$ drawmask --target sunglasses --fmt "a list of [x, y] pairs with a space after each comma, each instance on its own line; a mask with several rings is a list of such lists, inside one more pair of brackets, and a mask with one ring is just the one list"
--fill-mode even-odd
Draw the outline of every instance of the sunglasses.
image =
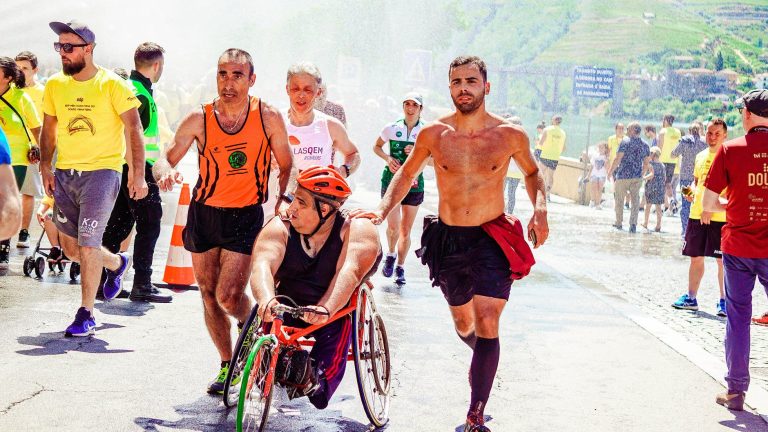
[[86, 43], [80, 44], [63, 43], [55, 42], [54, 45], [54, 51], [59, 52], [63, 51], [68, 54], [73, 52], [74, 48], [79, 47], [84, 47], [90, 45]]

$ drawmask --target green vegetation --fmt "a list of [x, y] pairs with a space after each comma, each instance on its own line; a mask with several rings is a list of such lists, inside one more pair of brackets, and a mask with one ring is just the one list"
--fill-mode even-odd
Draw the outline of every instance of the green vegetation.
[[[708, 33], [707, 25], [671, 4], [663, 1], [631, 2], [623, 3], [619, 6], [615, 1], [605, 0], [581, 1], [577, 7], [580, 17], [571, 27], [570, 32], [534, 59], [538, 63], [560, 62], [578, 64], [593, 64], [628, 69], [639, 66], [639, 57], [664, 49], [686, 50], [701, 44]], [[655, 14], [655, 18], [643, 19], [645, 11]]]
[[[646, 0], [642, 2], [620, 2], [616, 0], [588, 0], [564, 2], [545, 0], [533, 3], [528, 0], [517, 2], [484, 1], [476, 0], [457, 8], [459, 16], [484, 17], [482, 24], [458, 33], [468, 39], [469, 52], [477, 53], [493, 65], [516, 70], [522, 67], [525, 72], [510, 75], [507, 94], [493, 101], [501, 108], [516, 112], [527, 110], [603, 116], [614, 114], [609, 102], [585, 100], [574, 101], [571, 94], [570, 69], [577, 65], [591, 65], [615, 68], [620, 75], [631, 77], [666, 76], [674, 69], [704, 68], [715, 70], [732, 70], [740, 75], [736, 92], [742, 92], [752, 87], [751, 77], [755, 74], [768, 71], [765, 28], [768, 21], [768, 3], [764, 0]], [[684, 103], [672, 97], [665, 97], [655, 100], [640, 100], [639, 81], [624, 81], [623, 118], [633, 118], [658, 120], [663, 113], [672, 112], [685, 122], [727, 114], [730, 106], [719, 101], [705, 100]], [[733, 127], [739, 119], [727, 117]], [[501, 77], [492, 74], [492, 83]], [[711, 98], [710, 94], [702, 94], [702, 98]]]
[[[396, 94], [411, 88], [404, 81], [403, 49], [425, 49], [433, 52], [432, 84], [420, 89], [434, 107], [451, 107], [443, 78], [448, 62], [458, 54], [476, 54], [487, 60], [492, 88], [489, 103], [491, 109], [508, 111], [538, 119], [558, 112], [575, 118], [571, 124], [581, 123], [592, 114], [594, 127], [601, 128], [599, 118], [607, 118], [617, 113], [610, 101], [573, 99], [570, 76], [575, 65], [591, 65], [616, 68], [618, 75], [625, 76], [621, 119], [635, 118], [650, 123], [656, 123], [664, 112], [672, 112], [685, 122], [724, 114], [732, 127], [739, 120], [732, 115], [728, 101], [734, 94], [721, 96], [727, 103], [709, 100], [682, 102], [663, 93], [664, 87], [647, 94], [641, 91], [639, 78], [669, 79], [670, 70], [700, 68], [735, 71], [738, 75], [737, 93], [751, 88], [751, 75], [768, 71], [768, 37], [765, 33], [768, 11], [766, 0], [645, 0], [639, 3], [611, 0], [426, 0], [417, 2], [401, 0], [373, 0], [366, 2], [327, 1], [320, 3], [307, 2], [307, 7], [274, 30], [273, 38], [287, 41], [288, 48], [268, 61], [286, 63], [297, 59], [280, 58], [314, 46], [316, 58], [331, 83], [341, 56], [357, 58], [361, 66], [361, 93], [368, 84], [387, 94]], [[345, 10], [344, 14], [327, 14], [328, 10]], [[705, 90], [700, 98], [712, 99]], [[656, 95], [658, 99], [640, 100]], [[355, 16], [354, 22], [344, 17]]]

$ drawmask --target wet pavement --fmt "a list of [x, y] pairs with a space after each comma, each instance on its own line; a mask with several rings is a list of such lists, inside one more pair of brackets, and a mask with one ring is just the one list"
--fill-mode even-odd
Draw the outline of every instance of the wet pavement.
[[[706, 259], [706, 269], [698, 294], [699, 312], [673, 309], [671, 305], [680, 295], [687, 293], [689, 258], [681, 255], [683, 244], [679, 217], [663, 217], [661, 233], [627, 233], [626, 226], [629, 211], [625, 210], [625, 231], [617, 231], [611, 225], [614, 221], [614, 209], [596, 210], [568, 203], [554, 202], [549, 208], [552, 231], [549, 246], [540, 250], [539, 258], [549, 263], [556, 263], [557, 270], [581, 285], [597, 285], [639, 307], [646, 313], [662, 322], [719, 359], [724, 359], [725, 318], [716, 315], [716, 305], [719, 299], [719, 290], [717, 282], [717, 266], [714, 259]], [[750, 368], [753, 385], [768, 389], [768, 327], [753, 326]], [[768, 310], [768, 299], [762, 286], [758, 282], [753, 292], [753, 312], [758, 314]]]
[[[487, 410], [493, 431], [679, 431], [768, 431], [761, 418], [750, 412], [734, 413], [714, 404], [714, 396], [724, 388], [703, 370], [630, 319], [613, 303], [620, 300], [722, 359], [723, 320], [714, 317], [715, 291], [712, 265], [708, 266], [700, 298], [712, 298], [698, 314], [674, 311], [668, 306], [680, 293], [687, 276], [687, 262], [679, 256], [678, 220], [665, 217], [668, 233], [631, 235], [611, 229], [611, 213], [557, 202], [550, 206], [551, 241], [537, 252], [538, 263], [529, 277], [513, 286], [511, 301], [503, 313], [501, 333], [502, 355], [497, 378]], [[203, 393], [218, 369], [217, 355], [203, 325], [201, 304], [198, 291], [179, 291], [170, 305], [155, 305], [118, 300], [96, 304], [97, 335], [88, 339], [64, 339], [62, 330], [70, 322], [79, 301], [79, 286], [70, 284], [66, 275], [48, 275], [41, 281], [21, 276], [21, 257], [14, 248], [10, 275], [0, 278], [0, 364], [0, 430], [211, 431], [234, 430], [234, 410], [226, 410], [218, 399]], [[449, 313], [438, 289], [430, 287], [426, 270], [411, 255], [406, 264], [407, 286], [399, 287], [379, 275], [374, 277], [376, 301], [387, 325], [392, 352], [393, 378], [389, 431], [459, 431], [469, 395], [467, 372], [471, 353], [454, 335]], [[370, 431], [357, 393], [353, 364], [349, 364], [343, 383], [326, 411], [317, 411], [302, 398], [290, 402], [279, 392], [268, 431]], [[156, 282], [161, 279], [178, 194], [165, 194], [163, 229], [155, 259]], [[762, 328], [753, 328], [753, 356], [764, 363], [766, 343]], [[378, 202], [377, 192], [358, 188], [355, 202]], [[531, 209], [520, 189], [517, 200], [521, 218], [526, 222]], [[758, 360], [754, 361], [755, 386], [765, 386]], [[435, 205], [431, 196], [423, 207], [422, 215]], [[756, 300], [758, 309], [766, 305], [764, 299]]]

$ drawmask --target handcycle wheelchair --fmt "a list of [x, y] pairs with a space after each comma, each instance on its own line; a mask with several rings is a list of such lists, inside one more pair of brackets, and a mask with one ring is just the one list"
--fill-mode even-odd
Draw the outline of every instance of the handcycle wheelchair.
[[24, 275], [30, 277], [33, 271], [39, 280], [45, 275], [46, 262], [50, 271], [55, 272], [57, 268], [59, 273], [63, 273], [67, 264], [70, 264], [69, 275], [71, 281], [76, 283], [81, 271], [79, 263], [65, 259], [60, 259], [55, 262], [47, 262], [52, 248], [50, 247], [46, 248], [41, 246], [42, 241], [46, 234], [44, 230], [40, 234], [32, 254], [24, 259], [22, 268]]
[[326, 323], [302, 328], [282, 326], [285, 313], [299, 319], [304, 313], [314, 310], [280, 304], [272, 307], [272, 311], [276, 316], [268, 332], [259, 324], [258, 308], [254, 307], [241, 332], [234, 350], [224, 389], [224, 404], [230, 408], [237, 402], [236, 431], [264, 431], [267, 424], [274, 387], [279, 384], [275, 378], [278, 355], [281, 349], [311, 347], [315, 342], [305, 336], [334, 321], [352, 315], [352, 345], [347, 359], [354, 362], [358, 389], [366, 416], [374, 427], [381, 427], [387, 423], [390, 397], [391, 367], [387, 335], [383, 320], [377, 311], [371, 292], [373, 285], [367, 281], [355, 289], [347, 306], [332, 316]]

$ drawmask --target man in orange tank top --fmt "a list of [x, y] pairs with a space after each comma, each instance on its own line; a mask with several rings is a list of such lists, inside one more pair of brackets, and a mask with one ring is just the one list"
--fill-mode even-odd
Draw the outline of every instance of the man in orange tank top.
[[[255, 84], [252, 56], [241, 49], [227, 49], [218, 60], [217, 81], [218, 98], [198, 111], [193, 111], [182, 121], [170, 146], [152, 168], [161, 190], [171, 190], [174, 183], [181, 183], [181, 176], [174, 168], [187, 152], [193, 142], [197, 142], [200, 175], [194, 189], [183, 237], [185, 248], [192, 253], [193, 268], [203, 299], [205, 323], [222, 361], [220, 372], [208, 388], [208, 393], [222, 393], [232, 354], [232, 345], [229, 316], [235, 317], [241, 325], [247, 318], [252, 307], [249, 297], [245, 293], [251, 249], [263, 223], [262, 204], [267, 201], [269, 192], [280, 196], [285, 192], [292, 167], [292, 157], [284, 121], [277, 109], [248, 94], [248, 89]], [[273, 154], [280, 168], [279, 191], [268, 191], [269, 168]]]

